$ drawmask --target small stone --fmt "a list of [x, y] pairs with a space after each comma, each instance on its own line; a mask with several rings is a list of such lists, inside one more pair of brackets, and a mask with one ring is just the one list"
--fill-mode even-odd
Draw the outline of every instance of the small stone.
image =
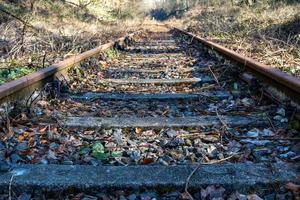
[[5, 143], [1, 141], [0, 142], [0, 151], [2, 151], [6, 149]]
[[185, 144], [184, 139], [180, 138], [175, 138], [173, 139], [165, 145], [167, 145], [167, 146], [171, 147], [175, 147], [180, 146]]
[[284, 154], [280, 154], [279, 157], [282, 159], [288, 159], [293, 157], [297, 155], [293, 152], [291, 151], [288, 152]]
[[261, 136], [274, 136], [275, 135], [274, 132], [268, 129], [264, 129], [261, 133]]
[[282, 116], [278, 115], [277, 115], [273, 117], [274, 120], [281, 121], [282, 120]]
[[209, 145], [209, 147], [207, 149], [208, 156], [211, 158], [215, 158], [216, 157], [218, 152], [216, 147], [213, 145]]
[[288, 121], [288, 119], [287, 118], [283, 118], [279, 121], [282, 123], [287, 123]]
[[8, 172], [10, 170], [10, 166], [7, 162], [3, 161], [0, 160], [0, 172]]
[[25, 141], [20, 143], [16, 146], [16, 150], [19, 151], [25, 151], [29, 149], [28, 144], [28, 143], [29, 142]]
[[63, 161], [62, 164], [67, 165], [73, 165], [74, 164], [73, 161], [67, 160], [65, 161]]
[[18, 197], [18, 200], [30, 200], [31, 198], [31, 194], [24, 193], [22, 194]]
[[4, 161], [5, 159], [5, 152], [4, 151], [0, 151], [0, 161]]
[[136, 194], [132, 194], [128, 196], [127, 199], [130, 200], [136, 200], [137, 199], [137, 195]]
[[276, 113], [276, 114], [280, 115], [284, 117], [286, 114], [285, 109], [283, 108], [279, 108]]
[[276, 149], [278, 152], [283, 153], [289, 151], [290, 147], [281, 146], [277, 146]]
[[141, 155], [140, 151], [133, 151], [130, 156], [130, 158], [134, 160], [136, 162], [137, 162], [141, 159]]
[[275, 196], [277, 196], [273, 193], [265, 196], [264, 195], [264, 199], [267, 200], [272, 200], [276, 199]]
[[228, 144], [228, 149], [230, 154], [234, 154], [240, 151], [240, 150], [242, 146], [240, 143], [234, 140], [232, 142], [231, 140]]
[[271, 141], [267, 140], [254, 140], [248, 139], [244, 139], [239, 142], [245, 143], [249, 143], [259, 146], [264, 146], [271, 143]]
[[122, 195], [119, 197], [119, 200], [127, 200], [127, 198]]
[[18, 134], [19, 135], [23, 133], [25, 132], [23, 131], [25, 130], [14, 127], [13, 129], [14, 133]]
[[45, 159], [41, 159], [38, 163], [38, 164], [42, 164], [47, 165], [48, 163], [49, 162]]
[[218, 159], [222, 160], [220, 159], [224, 159], [224, 157], [223, 153], [220, 153], [217, 155]]
[[118, 144], [119, 145], [123, 145], [122, 130], [123, 129], [117, 129], [113, 131], [113, 136], [116, 141]]
[[253, 99], [247, 98], [243, 98], [241, 101], [243, 105], [248, 106], [254, 105], [255, 103]]
[[166, 133], [169, 138], [172, 138], [177, 136], [177, 131], [176, 131], [173, 129], [169, 130], [168, 129], [167, 133]]
[[252, 130], [247, 132], [246, 135], [248, 137], [258, 137], [260, 132], [258, 129], [252, 129]]
[[147, 192], [140, 194], [140, 196], [141, 200], [151, 200], [155, 198], [157, 198], [157, 194], [153, 192]]
[[20, 156], [16, 154], [12, 154], [10, 157], [12, 163], [15, 164], [21, 161], [23, 161], [23, 160]]
[[158, 159], [158, 163], [159, 163], [165, 166], [169, 166], [169, 163], [160, 158]]
[[49, 148], [52, 149], [58, 148], [59, 146], [60, 145], [54, 142], [53, 142], [49, 144]]
[[160, 158], [162, 159], [168, 163], [169, 163], [174, 160], [173, 159], [173, 158], [167, 155], [165, 155], [162, 157]]

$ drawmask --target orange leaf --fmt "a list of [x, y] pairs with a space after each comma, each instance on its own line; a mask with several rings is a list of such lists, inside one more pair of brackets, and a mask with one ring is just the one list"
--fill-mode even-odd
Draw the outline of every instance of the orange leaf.
[[25, 140], [25, 137], [23, 135], [19, 135], [18, 137], [18, 141], [21, 142]]

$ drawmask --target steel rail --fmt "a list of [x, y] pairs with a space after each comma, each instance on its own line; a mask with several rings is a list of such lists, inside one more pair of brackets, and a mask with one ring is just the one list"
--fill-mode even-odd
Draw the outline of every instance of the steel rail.
[[172, 26], [173, 30], [188, 36], [192, 38], [192, 41], [197, 41], [214, 50], [241, 64], [266, 77], [282, 86], [283, 86], [291, 91], [296, 93], [294, 94], [300, 96], [300, 79], [296, 77], [283, 72], [278, 69], [275, 68], [256, 61], [253, 59], [243, 55], [239, 54], [236, 52], [222, 46], [213, 42], [212, 42], [200, 37], [181, 29]]
[[[115, 43], [124, 41], [126, 37], [122, 37], [113, 42], [110, 42], [80, 54], [76, 55], [64, 60], [57, 63], [51, 65], [36, 72], [27, 75], [15, 80], [5, 83], [2, 85], [0, 85], [0, 100], [1, 100], [10, 96], [32, 85], [49, 77], [53, 76], [57, 73], [62, 71], [73, 65], [78, 63], [103, 51], [113, 46]], [[127, 37], [131, 37], [137, 33], [132, 33], [127, 36]]]

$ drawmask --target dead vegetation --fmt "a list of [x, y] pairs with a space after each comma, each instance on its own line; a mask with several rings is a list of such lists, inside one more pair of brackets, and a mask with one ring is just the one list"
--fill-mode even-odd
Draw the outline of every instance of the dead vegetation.
[[130, 16], [126, 14], [130, 11], [124, 9], [116, 11], [112, 9], [113, 3], [94, 1], [89, 2], [79, 1], [53, 1], [49, 0], [45, 1], [36, 0], [34, 1], [4, 1], [0, 8], [0, 31], [1, 35], [0, 42], [0, 83], [15, 79], [44, 67], [64, 58], [95, 47], [108, 41], [139, 29], [139, 25], [143, 22], [137, 18], [138, 13], [131, 13]]
[[195, 33], [201, 36], [215, 41], [229, 48], [253, 58], [268, 65], [275, 66], [284, 71], [300, 77], [300, 17], [299, 13], [300, 7], [300, 3], [289, 1], [275, 1], [272, 3], [256, 3], [251, 6], [243, 4], [233, 3], [229, 1], [210, 1], [210, 3], [201, 3], [197, 6], [189, 10], [180, 21], [187, 30]]

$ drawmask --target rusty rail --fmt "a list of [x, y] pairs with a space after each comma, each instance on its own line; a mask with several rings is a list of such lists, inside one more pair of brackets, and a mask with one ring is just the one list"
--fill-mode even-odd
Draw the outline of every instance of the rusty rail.
[[181, 29], [173, 27], [174, 30], [180, 33], [188, 36], [192, 38], [192, 41], [197, 41], [214, 50], [226, 56], [230, 59], [235, 61], [244, 66], [249, 68], [253, 71], [262, 75], [275, 82], [279, 85], [283, 86], [291, 91], [292, 91], [295, 96], [299, 96], [300, 94], [300, 79], [296, 77], [283, 72], [275, 68], [261, 63], [256, 61], [251, 58], [244, 56], [233, 51], [213, 42], [207, 40], [203, 38], [201, 38], [193, 34]]
[[[114, 42], [110, 42], [90, 50], [80, 54], [76, 55], [64, 60], [49, 66], [36, 72], [32, 73], [15, 80], [6, 83], [0, 86], [0, 100], [9, 97], [9, 96], [22, 90], [49, 77], [54, 76], [55, 74], [64, 70], [71, 66], [80, 62], [83, 60], [93, 56], [113, 46], [116, 42], [120, 42], [124, 41], [126, 37], [121, 37], [123, 38], [120, 38]], [[133, 33], [128, 35], [128, 37], [132, 37], [132, 36], [137, 33]]]

